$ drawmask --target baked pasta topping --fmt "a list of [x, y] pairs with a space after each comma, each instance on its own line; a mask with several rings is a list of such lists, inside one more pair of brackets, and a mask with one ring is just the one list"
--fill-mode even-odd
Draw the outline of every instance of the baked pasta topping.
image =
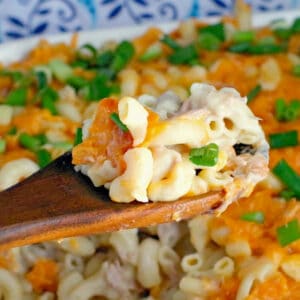
[[[220, 215], [201, 215], [190, 220], [97, 235], [74, 237], [11, 249], [0, 253], [0, 300], [11, 300], [120, 300], [273, 300], [300, 299], [300, 150], [298, 138], [300, 130], [300, 59], [299, 55], [300, 35], [300, 18], [289, 24], [278, 20], [262, 28], [252, 28], [248, 7], [234, 19], [226, 17], [215, 24], [206, 24], [196, 20], [188, 20], [182, 23], [172, 32], [167, 34], [156, 28], [151, 28], [137, 38], [120, 42], [108, 42], [99, 48], [96, 43], [76, 47], [76, 34], [69, 44], [54, 44], [42, 39], [26, 56], [14, 63], [0, 66], [0, 191], [5, 189], [35, 172], [72, 147], [80, 141], [81, 123], [87, 119], [102, 120], [97, 124], [87, 122], [83, 128], [84, 142], [101, 127], [104, 133], [100, 140], [109, 147], [96, 147], [91, 140], [87, 153], [101, 161], [107, 177], [119, 178], [127, 168], [124, 153], [137, 148], [144, 142], [131, 132], [131, 125], [123, 120], [118, 108], [119, 100], [128, 95], [146, 111], [148, 124], [166, 124], [185, 115], [191, 119], [194, 101], [196, 110], [203, 110], [202, 103], [206, 108], [202, 121], [212, 118], [208, 130], [221, 128], [231, 146], [225, 157], [228, 166], [215, 170], [222, 162], [221, 154], [226, 147], [221, 138], [213, 137], [218, 148], [218, 157], [215, 145], [193, 153], [183, 158], [190, 164], [201, 162], [203, 153], [209, 153], [208, 162], [217, 163], [213, 166], [195, 166], [195, 177], [214, 171], [211, 184], [222, 180], [215, 174], [230, 172], [233, 162], [240, 167], [246, 156], [250, 159], [262, 155], [266, 160], [264, 142], [248, 140], [233, 137], [232, 122], [239, 129], [249, 131], [248, 124], [240, 116], [246, 112], [227, 118], [227, 109], [237, 109], [236, 105], [229, 104], [215, 112], [214, 97], [207, 104], [197, 91], [207, 90], [221, 98], [221, 92], [195, 84], [195, 100], [191, 101], [190, 85], [195, 82], [211, 84], [217, 88], [234, 87], [243, 97], [247, 95], [247, 105], [259, 119], [270, 145], [270, 172], [249, 197], [236, 200]], [[185, 146], [163, 146], [168, 152], [145, 145], [155, 159], [167, 156], [170, 165], [194, 147], [193, 141]], [[234, 174], [232, 182], [242, 174], [260, 174], [255, 170], [242, 170], [241, 174]], [[84, 161], [80, 169], [92, 170], [93, 163]], [[157, 133], [149, 131], [147, 126], [146, 134], [153, 140]], [[239, 103], [238, 96], [232, 96], [235, 103]], [[199, 147], [211, 145], [208, 141]], [[249, 137], [259, 136], [258, 131]], [[258, 120], [246, 117], [254, 123]], [[239, 7], [242, 1], [235, 1]], [[137, 116], [143, 118], [144, 112]]]

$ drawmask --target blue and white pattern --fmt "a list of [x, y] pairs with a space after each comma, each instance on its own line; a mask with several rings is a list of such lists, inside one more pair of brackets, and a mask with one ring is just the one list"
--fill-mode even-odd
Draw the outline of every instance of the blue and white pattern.
[[[235, 0], [124, 0], [0, 0], [0, 42], [20, 38], [26, 37], [31, 35], [83, 30], [102, 27], [102, 28], [147, 23], [153, 24], [177, 20], [185, 19], [189, 17], [198, 17], [219, 15], [231, 13], [233, 9]], [[282, 10], [300, 8], [300, 0], [246, 0], [251, 3], [255, 11], [267, 11]]]

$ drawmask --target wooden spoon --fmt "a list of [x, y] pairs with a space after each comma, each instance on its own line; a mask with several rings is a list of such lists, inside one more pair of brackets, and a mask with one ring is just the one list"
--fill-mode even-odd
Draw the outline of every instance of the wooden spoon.
[[200, 196], [184, 198], [173, 202], [140, 203], [136, 202], [128, 203], [115, 203], [110, 200], [107, 191], [103, 188], [95, 188], [87, 177], [74, 170], [71, 153], [69, 152], [54, 161], [45, 168], [13, 187], [0, 193], [0, 249], [6, 248], [72, 236], [106, 232], [129, 228], [140, 227], [189, 218], [198, 214], [209, 212], [218, 207], [222, 202], [223, 193], [209, 193]]

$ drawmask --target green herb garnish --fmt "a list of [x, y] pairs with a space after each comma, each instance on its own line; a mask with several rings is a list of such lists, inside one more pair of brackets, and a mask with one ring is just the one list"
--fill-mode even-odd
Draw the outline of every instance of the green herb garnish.
[[283, 198], [288, 201], [289, 200], [293, 198], [294, 196], [295, 198], [295, 193], [292, 191], [288, 189], [284, 189], [286, 190], [282, 190], [279, 194], [279, 196]]
[[214, 24], [203, 27], [199, 29], [199, 33], [200, 35], [206, 33], [212, 34], [213, 35], [221, 41], [224, 42], [225, 40], [225, 35], [224, 24], [222, 23], [216, 23], [218, 24]]
[[300, 18], [296, 18], [293, 23], [291, 27], [292, 34], [293, 33], [300, 33]]
[[300, 77], [300, 65], [295, 65], [293, 68], [292, 72], [296, 77]]
[[277, 238], [281, 246], [285, 246], [299, 239], [300, 237], [300, 230], [299, 223], [297, 219], [294, 219], [286, 224], [277, 228], [276, 232], [277, 234]]
[[50, 152], [44, 149], [40, 149], [36, 151], [36, 155], [38, 164], [41, 168], [43, 168], [49, 164], [52, 160], [52, 158]]
[[124, 132], [128, 132], [129, 131], [127, 127], [120, 119], [118, 114], [117, 113], [113, 113], [110, 115], [110, 119]]
[[69, 65], [58, 59], [55, 59], [49, 62], [49, 67], [54, 76], [60, 81], [62, 82], [66, 82], [69, 77], [73, 76], [73, 70]]
[[218, 145], [214, 143], [211, 143], [207, 145], [200, 148], [194, 148], [190, 150], [189, 157], [190, 161], [197, 165], [202, 166], [213, 166], [217, 164], [218, 160], [219, 149]]
[[261, 92], [262, 88], [260, 84], [256, 85], [252, 90], [251, 89], [247, 95], [247, 103], [249, 103], [257, 97], [260, 92]]
[[188, 45], [190, 46], [182, 47], [180, 48], [175, 51], [168, 57], [168, 61], [173, 64], [186, 64], [193, 63], [194, 65], [195, 60], [198, 60], [198, 54], [195, 45]]
[[19, 142], [23, 147], [35, 152], [36, 151], [37, 151], [42, 144], [41, 140], [38, 137], [32, 136], [26, 133], [21, 133], [19, 137]]
[[75, 89], [79, 89], [87, 85], [88, 83], [88, 82], [85, 78], [78, 76], [72, 75], [74, 76], [69, 77], [66, 82], [69, 85], [75, 88]]
[[122, 41], [117, 47], [114, 53], [114, 56], [111, 63], [110, 68], [117, 73], [125, 67], [133, 57], [135, 53], [135, 51], [134, 47], [132, 43], [128, 41]]
[[298, 133], [295, 129], [291, 131], [279, 133], [274, 133], [269, 135], [270, 146], [272, 149], [279, 148], [290, 147], [298, 145]]
[[160, 44], [156, 43], [156, 44], [151, 45], [139, 58], [140, 61], [145, 62], [151, 61], [156, 59], [160, 57], [162, 54], [162, 49]]
[[82, 143], [82, 128], [77, 128], [75, 135], [74, 142], [74, 146], [75, 146]]
[[47, 76], [45, 72], [41, 71], [36, 71], [35, 73], [37, 81], [37, 84], [38, 90], [41, 90], [47, 86]]
[[88, 43], [83, 45], [77, 50], [77, 57], [82, 60], [93, 60], [95, 59], [97, 55], [97, 51], [95, 47]]
[[107, 76], [100, 75], [96, 75], [89, 83], [82, 88], [82, 92], [84, 96], [85, 99], [91, 101], [98, 101], [110, 95], [111, 93], [111, 89], [109, 85], [109, 83], [106, 77]]
[[58, 113], [57, 108], [56, 110], [55, 102], [57, 101], [58, 97], [58, 93], [52, 88], [47, 86], [39, 92], [38, 96], [40, 99], [42, 108], [48, 109], [53, 115], [57, 115]]
[[255, 32], [253, 31], [235, 31], [232, 38], [235, 43], [250, 42], [252, 42], [255, 38]]
[[201, 49], [204, 49], [210, 51], [215, 51], [219, 50], [222, 43], [222, 41], [217, 37], [214, 34], [206, 32], [200, 34], [198, 40], [198, 44]]
[[169, 47], [174, 50], [176, 50], [182, 47], [172, 38], [168, 35], [164, 35], [164, 36], [161, 40], [161, 42], [168, 46]]
[[4, 70], [0, 70], [0, 76], [6, 76], [11, 77], [14, 82], [18, 82], [22, 80], [24, 78], [25, 74], [19, 71], [14, 71], [8, 70], [2, 69]]
[[256, 212], [250, 212], [243, 214], [240, 218], [245, 221], [258, 223], [260, 224], [264, 223], [264, 221], [265, 217], [263, 212], [259, 211], [254, 211]]
[[17, 129], [14, 125], [14, 127], [10, 128], [7, 133], [9, 135], [15, 135], [17, 133]]
[[10, 92], [6, 98], [5, 103], [6, 104], [13, 106], [23, 106], [26, 104], [27, 92], [27, 88], [23, 87], [20, 87], [11, 91]]
[[4, 139], [0, 138], [0, 153], [4, 153], [6, 149], [6, 141]]
[[276, 165], [273, 169], [272, 172], [286, 185], [288, 189], [294, 193], [297, 198], [300, 198], [300, 177], [288, 164], [284, 159], [281, 159]]
[[67, 141], [61, 141], [57, 142], [52, 142], [51, 145], [55, 148], [60, 149], [66, 151], [70, 150], [73, 146], [73, 144]]
[[280, 121], [293, 121], [297, 119], [300, 115], [300, 101], [296, 99], [292, 100], [290, 103], [286, 103], [284, 99], [277, 99], [275, 103], [275, 115], [277, 120]]

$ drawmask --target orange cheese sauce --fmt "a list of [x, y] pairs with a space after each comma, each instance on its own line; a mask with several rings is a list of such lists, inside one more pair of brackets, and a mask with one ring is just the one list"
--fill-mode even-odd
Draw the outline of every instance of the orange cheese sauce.
[[[241, 199], [234, 203], [218, 218], [214, 218], [211, 224], [211, 229], [221, 228], [225, 227], [229, 229], [229, 233], [222, 243], [224, 245], [228, 242], [240, 240], [248, 241], [252, 252], [252, 256], [257, 258], [263, 256], [271, 258], [278, 257], [282, 259], [294, 253], [298, 253], [300, 249], [300, 240], [294, 242], [283, 248], [279, 243], [276, 236], [276, 228], [294, 219], [300, 220], [300, 204], [294, 200], [287, 202], [278, 198], [274, 198], [271, 191], [267, 190], [256, 190], [249, 198]], [[250, 296], [245, 299], [247, 300], [276, 299], [280, 300], [289, 299], [298, 299], [300, 290], [299, 284], [284, 273], [279, 270], [274, 274], [262, 282], [256, 282], [252, 288]], [[237, 275], [224, 281], [218, 293], [211, 299], [226, 300], [235, 299], [240, 281]], [[263, 224], [259, 224], [242, 220], [241, 217], [245, 212], [256, 212], [261, 211], [265, 217]]]
[[26, 279], [32, 284], [34, 291], [39, 293], [41, 292], [48, 291], [52, 292], [56, 291], [58, 282], [58, 264], [53, 261], [49, 259], [40, 259], [35, 263], [33, 267], [26, 275]]
[[99, 163], [99, 165], [107, 159], [111, 161], [114, 167], [116, 167], [121, 172], [125, 169], [126, 165], [122, 158], [123, 155], [132, 145], [133, 140], [131, 134], [123, 131], [111, 120], [110, 115], [113, 113], [117, 113], [118, 109], [118, 100], [111, 98], [104, 99], [99, 103], [95, 117], [89, 129], [89, 136], [80, 144], [73, 148], [72, 152], [73, 156], [73, 164], [80, 164]]

